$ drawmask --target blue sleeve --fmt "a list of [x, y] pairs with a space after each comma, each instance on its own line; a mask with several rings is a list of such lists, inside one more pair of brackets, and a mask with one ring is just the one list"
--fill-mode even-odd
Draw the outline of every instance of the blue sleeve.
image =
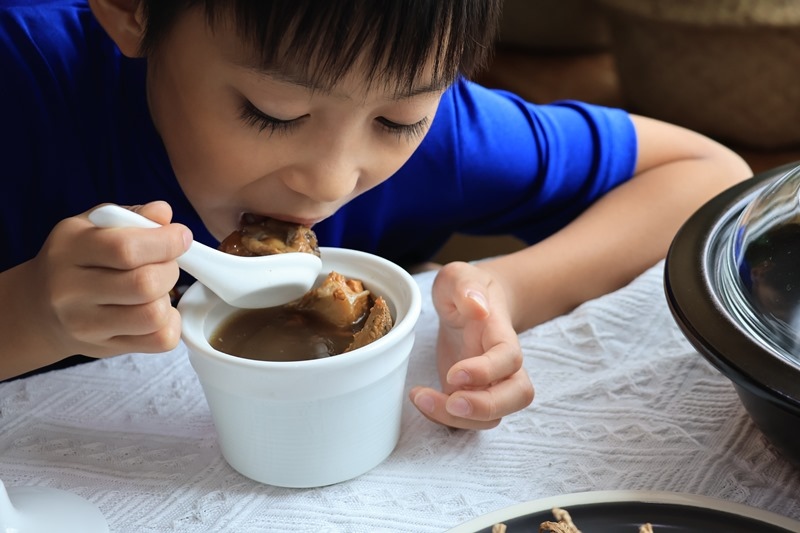
[[512, 234], [532, 244], [562, 228], [603, 195], [632, 176], [636, 164], [637, 145], [634, 127], [627, 113], [621, 110], [568, 101], [547, 105], [532, 104], [510, 93], [487, 89], [470, 82], [460, 81], [445, 93], [428, 135], [407, 163], [390, 179], [351, 202], [330, 219], [315, 227], [322, 243], [371, 251], [405, 264], [427, 260], [456, 232], [478, 235]]
[[[530, 243], [538, 241], [563, 227], [610, 190], [632, 177], [636, 162], [637, 144], [632, 122], [625, 111], [573, 101], [565, 101], [547, 105], [536, 105], [508, 92], [491, 90], [466, 82], [455, 86], [443, 104], [436, 135], [441, 136], [443, 130], [452, 132], [452, 169], [456, 173], [463, 205], [481, 212], [481, 216], [465, 219], [457, 231], [478, 234], [511, 233]], [[437, 150], [447, 153], [440, 144]]]
[[[17, 11], [36, 11], [20, 8], [15, 11], [5, 11], [5, 3], [0, 6], [0, 68], [4, 79], [0, 84], [0, 154], [2, 158], [0, 229], [1, 268], [5, 269], [32, 256], [47, 234], [45, 228], [55, 223], [48, 194], [43, 194], [35, 174], [41, 169], [54, 164], [48, 156], [49, 146], [58, 145], [60, 139], [48, 125], [64, 116], [68, 108], [64, 105], [63, 94], [54, 89], [56, 84], [52, 82], [58, 71], [44, 57], [48, 50], [31, 35], [36, 32], [36, 25], [45, 22], [36, 17], [17, 17]], [[36, 212], [42, 223], [29, 224], [30, 212]], [[52, 32], [60, 31], [59, 26], [55, 25]]]
[[34, 257], [52, 229], [60, 220], [80, 213], [102, 202], [134, 205], [157, 199], [169, 200], [176, 218], [190, 225], [198, 239], [213, 241], [182, 192], [174, 176], [164, 147], [151, 121], [146, 101], [144, 60], [124, 58], [98, 24], [86, 2], [77, 0], [0, 0], [0, 160], [2, 164], [0, 183], [0, 271]]

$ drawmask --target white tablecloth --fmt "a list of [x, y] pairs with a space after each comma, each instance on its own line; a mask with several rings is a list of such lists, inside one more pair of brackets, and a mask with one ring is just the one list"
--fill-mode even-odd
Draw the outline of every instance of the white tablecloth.
[[[800, 470], [779, 455], [752, 424], [731, 385], [689, 345], [671, 318], [662, 289], [663, 264], [658, 265], [620, 291], [585, 304], [570, 314], [520, 334], [526, 366], [536, 387], [536, 399], [529, 408], [506, 418], [499, 428], [484, 432], [455, 431], [432, 424], [406, 403], [399, 445], [386, 461], [358, 479], [323, 488], [302, 490], [277, 488], [256, 483], [235, 472], [221, 457], [207, 405], [183, 347], [160, 355], [132, 354], [0, 384], [0, 477], [8, 487], [34, 485], [66, 489], [94, 503], [104, 513], [112, 532], [394, 532], [440, 532], [489, 511], [536, 498], [592, 490], [631, 489], [663, 490], [714, 496], [800, 519]], [[415, 276], [425, 297], [407, 384], [435, 384], [434, 347], [437, 321], [429, 297], [433, 273]]]

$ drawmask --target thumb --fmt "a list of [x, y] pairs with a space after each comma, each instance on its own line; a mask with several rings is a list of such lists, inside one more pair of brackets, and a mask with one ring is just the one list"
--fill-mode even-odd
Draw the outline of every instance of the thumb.
[[162, 225], [166, 225], [171, 222], [173, 213], [170, 205], [164, 201], [155, 201], [142, 205], [129, 207], [130, 209], [147, 218]]

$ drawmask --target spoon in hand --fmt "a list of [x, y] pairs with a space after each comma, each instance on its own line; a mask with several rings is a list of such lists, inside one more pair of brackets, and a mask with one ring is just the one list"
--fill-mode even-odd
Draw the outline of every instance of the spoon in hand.
[[[321, 270], [322, 264], [320, 258], [310, 253], [294, 252], [255, 257], [245, 257], [232, 255], [193, 241], [188, 250], [177, 259], [178, 265], [230, 305], [241, 308], [265, 308], [284, 304], [303, 296], [314, 284]], [[89, 220], [96, 226], [103, 228], [124, 228], [128, 227], [155, 228], [161, 226], [155, 222], [120, 206], [109, 204], [97, 208], [89, 214]]]

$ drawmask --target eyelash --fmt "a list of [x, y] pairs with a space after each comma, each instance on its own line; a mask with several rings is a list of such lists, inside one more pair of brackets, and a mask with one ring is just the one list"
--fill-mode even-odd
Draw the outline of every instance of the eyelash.
[[283, 120], [267, 115], [257, 108], [250, 101], [245, 101], [242, 106], [240, 112], [240, 117], [246, 125], [256, 128], [260, 132], [268, 131], [270, 136], [276, 133], [286, 134], [290, 133], [292, 129], [298, 125], [298, 119], [287, 120]]
[[[298, 125], [298, 121], [304, 117], [288, 120], [283, 120], [272, 117], [264, 113], [250, 102], [246, 100], [242, 105], [240, 112], [240, 117], [246, 125], [256, 128], [260, 132], [268, 131], [270, 137], [275, 133], [288, 134]], [[377, 121], [383, 131], [396, 136], [400, 141], [403, 137], [410, 142], [424, 135], [428, 127], [428, 118], [426, 117], [414, 124], [399, 124], [378, 116]]]
[[406, 140], [413, 141], [423, 136], [427, 129], [428, 125], [428, 118], [426, 117], [419, 121], [413, 124], [398, 124], [381, 117], [375, 120], [377, 120], [383, 130], [396, 136], [400, 141], [404, 136]]

